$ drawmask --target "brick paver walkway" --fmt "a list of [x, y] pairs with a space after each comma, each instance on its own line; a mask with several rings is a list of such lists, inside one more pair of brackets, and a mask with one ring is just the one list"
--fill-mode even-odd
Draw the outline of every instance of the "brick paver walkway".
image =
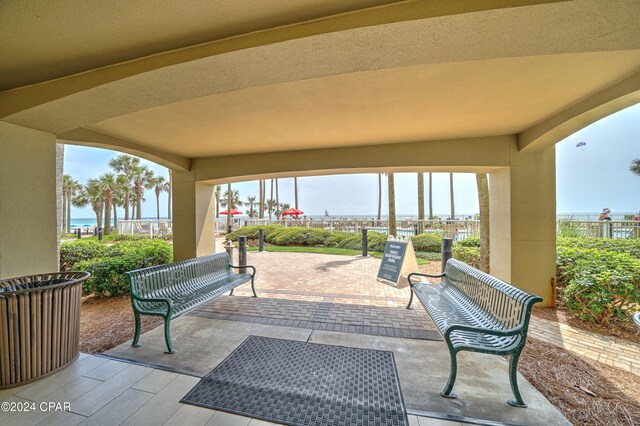
[[248, 262], [257, 268], [256, 288], [259, 298], [245, 297], [251, 295], [249, 286], [243, 286], [235, 291], [234, 296], [223, 296], [201, 306], [190, 314], [195, 316], [315, 329], [395, 337], [426, 339], [439, 339], [434, 325], [423, 309], [405, 309], [410, 293], [409, 287], [398, 289], [377, 281], [376, 277], [380, 263], [379, 259], [318, 254], [296, 253], [262, 253], [248, 252]]
[[558, 346], [585, 357], [640, 375], [640, 345], [626, 341], [575, 328], [568, 325], [532, 316], [529, 331], [529, 336]]
[[[303, 253], [261, 253], [249, 252], [248, 262], [258, 268], [256, 287], [259, 298], [225, 296], [203, 305], [191, 314], [204, 317], [355, 333], [428, 339], [438, 338], [435, 327], [424, 310], [416, 306], [411, 310], [404, 309], [410, 294], [408, 288], [397, 289], [379, 282], [375, 279], [380, 263], [379, 259]], [[582, 330], [560, 323], [532, 316], [528, 336], [545, 341], [591, 359], [640, 375], [640, 345]], [[235, 291], [235, 296], [251, 296], [251, 291], [247, 285]], [[439, 265], [434, 264], [432, 273], [437, 273]]]

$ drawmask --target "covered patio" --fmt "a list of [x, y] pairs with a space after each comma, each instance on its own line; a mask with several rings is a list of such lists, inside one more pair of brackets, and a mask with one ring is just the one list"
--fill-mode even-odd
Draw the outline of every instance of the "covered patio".
[[[0, 9], [1, 37], [12, 40], [0, 56], [0, 279], [58, 270], [56, 144], [77, 144], [127, 152], [164, 165], [173, 171], [173, 251], [175, 261], [215, 253], [213, 184], [270, 178], [365, 172], [465, 172], [490, 174], [491, 274], [544, 299], [543, 306], [554, 301], [555, 253], [555, 142], [599, 119], [640, 101], [640, 9], [634, 0], [512, 1], [361, 0], [352, 2], [318, 0], [266, 3], [193, 2], [188, 8], [166, 0], [150, 8], [141, 2], [55, 3], [5, 2]], [[297, 289], [301, 303], [318, 303], [296, 324], [244, 320], [223, 315], [252, 316], [205, 306], [175, 322], [175, 344], [182, 349], [172, 357], [162, 356], [158, 329], [143, 336], [144, 346], [135, 352], [124, 345], [113, 350], [111, 355], [174, 369], [186, 375], [87, 356], [68, 368], [27, 388], [0, 392], [2, 398], [33, 401], [55, 395], [79, 402], [75, 412], [44, 416], [37, 421], [108, 423], [116, 420], [158, 424], [184, 412], [214, 425], [217, 415], [182, 406], [176, 401], [197, 381], [190, 374], [203, 375], [228, 355], [248, 334], [261, 334], [311, 342], [393, 350], [408, 407], [420, 412], [516, 423], [563, 423], [556, 410], [521, 378], [527, 410], [510, 408], [502, 401], [509, 396], [505, 362], [463, 354], [459, 386], [462, 399], [444, 401], [437, 393], [448, 367], [442, 343], [429, 340], [429, 325], [414, 314], [401, 318], [397, 313], [404, 296], [391, 292], [366, 299], [372, 318], [386, 318], [383, 326], [361, 325], [334, 323], [325, 329], [332, 307], [322, 303], [350, 304], [336, 291], [331, 302]], [[283, 264], [270, 254], [259, 260], [263, 274]], [[360, 287], [369, 275], [365, 266], [349, 283]]]
[[5, 418], [20, 424], [36, 421], [96, 424], [170, 424], [189, 418], [189, 424], [262, 424], [262, 421], [179, 403], [180, 399], [204, 376], [217, 366], [251, 335], [322, 344], [389, 351], [393, 352], [410, 424], [431, 425], [458, 425], [461, 421], [483, 424], [534, 424], [542, 420], [549, 424], [570, 424], [522, 375], [519, 380], [523, 397], [529, 406], [525, 409], [511, 407], [504, 402], [511, 397], [506, 359], [480, 354], [462, 353], [459, 359], [459, 375], [455, 389], [460, 398], [453, 400], [439, 396], [449, 371], [449, 355], [432, 322], [421, 308], [405, 310], [409, 288], [397, 289], [374, 280], [380, 259], [317, 254], [250, 252], [248, 261], [259, 270], [256, 286], [260, 298], [253, 298], [249, 285], [236, 289], [233, 296], [222, 296], [173, 321], [172, 336], [177, 353], [167, 356], [162, 326], [142, 335], [142, 348], [132, 348], [130, 340], [98, 356], [84, 356], [65, 370], [34, 384], [0, 393], [3, 401], [48, 401], [52, 399], [71, 402], [71, 411], [63, 413], [29, 413]]

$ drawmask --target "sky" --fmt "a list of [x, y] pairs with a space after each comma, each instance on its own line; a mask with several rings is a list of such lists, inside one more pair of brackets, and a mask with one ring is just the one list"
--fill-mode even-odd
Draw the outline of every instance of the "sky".
[[[640, 211], [640, 178], [628, 170], [633, 159], [640, 158], [640, 103], [598, 121], [556, 144], [557, 213], [598, 213], [606, 206], [616, 213]], [[378, 194], [378, 174], [356, 174], [298, 178], [299, 208], [309, 215], [323, 215], [326, 209], [331, 216], [366, 215], [375, 216], [377, 212]], [[108, 165], [109, 160], [121, 154], [113, 151], [70, 145], [65, 145], [65, 172], [81, 183], [111, 170]], [[474, 174], [456, 173], [454, 177], [454, 198], [456, 215], [472, 215], [478, 212], [477, 192]], [[395, 179], [397, 215], [417, 217], [417, 173], [397, 173]], [[433, 209], [435, 215], [448, 216], [450, 209], [448, 173], [433, 173]], [[279, 179], [280, 203], [294, 204], [293, 179]], [[258, 182], [245, 182], [232, 185], [239, 191], [242, 201], [248, 196], [258, 196]], [[142, 208], [143, 217], [156, 217], [155, 194], [149, 190]], [[94, 214], [90, 208], [78, 208], [72, 207], [72, 218], [93, 218]], [[163, 167], [142, 159], [157, 174], [168, 178], [168, 170]], [[160, 197], [161, 217], [166, 217], [167, 196], [165, 192]], [[383, 215], [387, 214], [386, 177], [383, 175]], [[428, 176], [425, 176], [425, 204], [428, 199]], [[576, 147], [579, 142], [586, 142], [584, 146]]]

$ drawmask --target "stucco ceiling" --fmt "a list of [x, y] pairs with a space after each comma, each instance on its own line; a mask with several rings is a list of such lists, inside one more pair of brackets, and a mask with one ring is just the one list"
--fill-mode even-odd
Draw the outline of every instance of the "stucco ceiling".
[[191, 157], [305, 149], [486, 136], [518, 133], [597, 89], [600, 84], [611, 84], [640, 66], [640, 51], [526, 57], [425, 65], [352, 73], [244, 89], [174, 103], [104, 120], [88, 127], [101, 132], [151, 145], [165, 151]]
[[[240, 154], [515, 134], [526, 130], [640, 70], [640, 4], [635, 0], [581, 0], [462, 13], [443, 13], [419, 20], [406, 8], [407, 18], [369, 26], [355, 21], [353, 28], [307, 34], [235, 49], [220, 48], [220, 53], [192, 58], [182, 51], [175, 52], [166, 66], [118, 71], [104, 80], [85, 80], [63, 79], [69, 90], [65, 95], [34, 102], [34, 93], [48, 95], [48, 82], [25, 89], [25, 99], [34, 106], [20, 108], [2, 118], [13, 123], [62, 135], [75, 130], [89, 130], [164, 152], [190, 158]], [[236, 33], [276, 25], [284, 15], [293, 21], [342, 11], [342, 2], [307, 1], [308, 9], [287, 10], [288, 1], [278, 2], [282, 16], [261, 7], [241, 18], [241, 8], [234, 11]], [[169, 41], [188, 43], [184, 28], [171, 23], [166, 37], [156, 34], [153, 42], [144, 42], [153, 31], [116, 36], [113, 41], [96, 42], [95, 47], [109, 63], [128, 53], [132, 59], [144, 53], [146, 47], [163, 50]], [[60, 47], [60, 56], [33, 57], [46, 43], [39, 43], [30, 54], [22, 54], [11, 72], [24, 68], [34, 79], [37, 60], [54, 70], [67, 57], [77, 70], [93, 66], [90, 59], [82, 59], [83, 46]], [[193, 21], [195, 30], [214, 23], [180, 12], [176, 21]], [[208, 39], [231, 34], [220, 19], [207, 34]], [[416, 0], [392, 5], [438, 5], [444, 8], [452, 2]], [[349, 4], [355, 8], [388, 2], [363, 0]], [[4, 91], [19, 103], [22, 89]], [[147, 62], [161, 63], [163, 56], [158, 54]], [[93, 9], [82, 5], [79, 17]], [[70, 30], [82, 35], [84, 30], [71, 25]], [[125, 9], [140, 17], [142, 10]], [[25, 37], [34, 37], [28, 28]]]
[[394, 2], [399, 0], [245, 0], [239, 1], [217, 0], [157, 0], [151, 1], [117, 0], [101, 1], [95, 0], [33, 1], [15, 0], [1, 0], [0, 8], [0, 91], [68, 75], [157, 53], [269, 28], [285, 25]]

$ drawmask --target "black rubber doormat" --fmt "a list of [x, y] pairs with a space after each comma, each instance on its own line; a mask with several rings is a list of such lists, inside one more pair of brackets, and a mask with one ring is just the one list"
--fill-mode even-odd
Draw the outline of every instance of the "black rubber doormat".
[[385, 351], [344, 347], [254, 336], [250, 336], [218, 366], [203, 378], [180, 402], [289, 425], [409, 425], [402, 396], [393, 353]]

